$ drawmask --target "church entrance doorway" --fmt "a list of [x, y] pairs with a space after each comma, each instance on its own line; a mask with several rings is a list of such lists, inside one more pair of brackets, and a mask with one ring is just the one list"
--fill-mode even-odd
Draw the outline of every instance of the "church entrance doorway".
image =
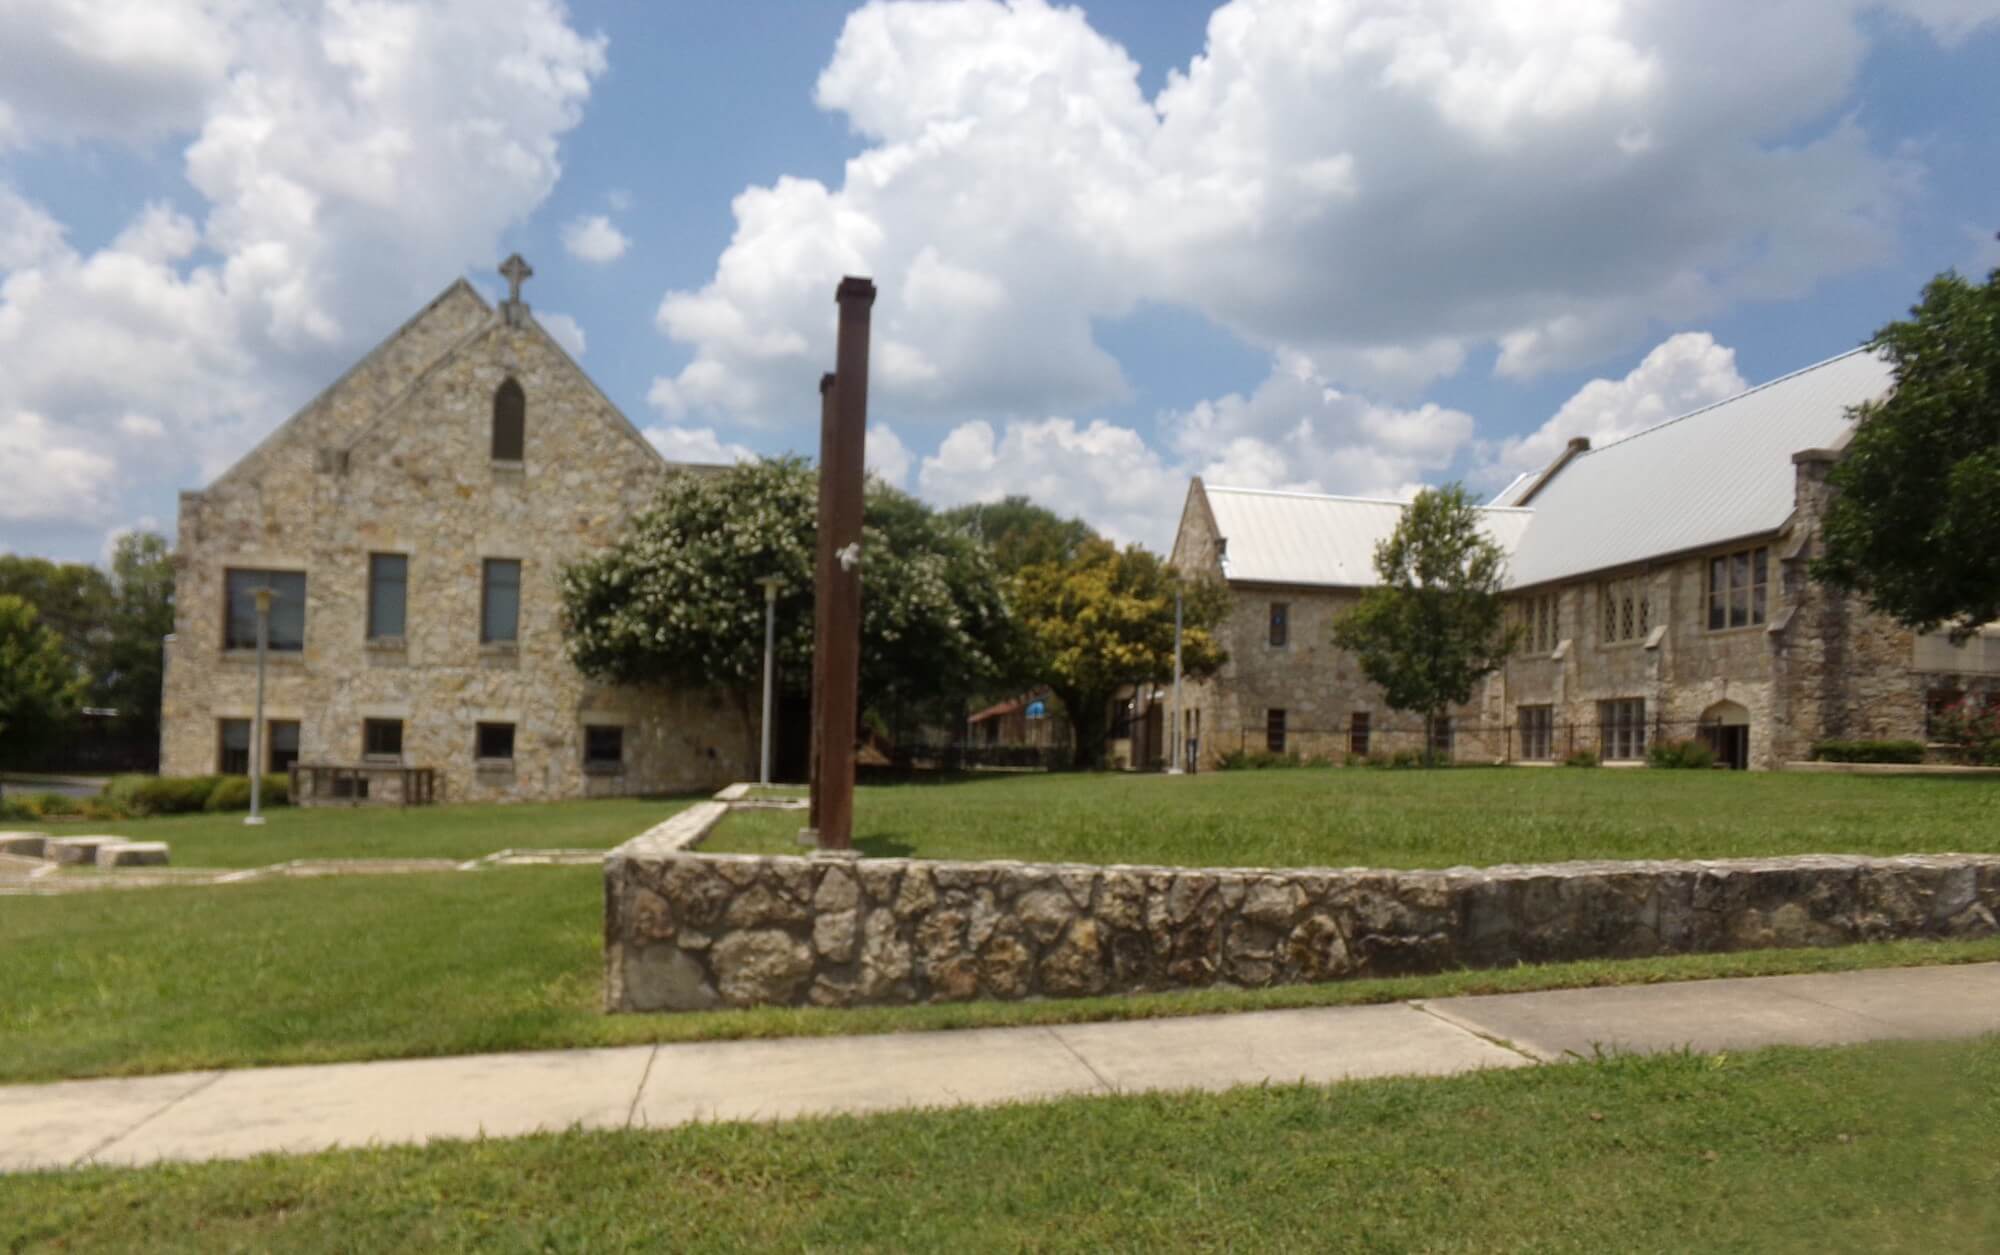
[[1749, 712], [1736, 702], [1724, 701], [1713, 705], [1702, 714], [1698, 727], [1698, 736], [1714, 751], [1718, 765], [1734, 770], [1747, 770], [1749, 766], [1750, 746]]

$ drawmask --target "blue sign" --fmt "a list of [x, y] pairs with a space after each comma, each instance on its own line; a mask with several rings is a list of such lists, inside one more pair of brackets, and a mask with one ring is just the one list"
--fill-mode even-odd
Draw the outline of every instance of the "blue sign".
[[1037, 700], [1028, 704], [1026, 708], [1026, 717], [1030, 719], [1037, 719], [1046, 717], [1045, 703], [1041, 700]]

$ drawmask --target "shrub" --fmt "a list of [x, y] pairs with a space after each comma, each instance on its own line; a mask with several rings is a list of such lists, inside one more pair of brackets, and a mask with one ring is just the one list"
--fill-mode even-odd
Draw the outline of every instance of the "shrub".
[[1220, 770], [1233, 770], [1292, 769], [1310, 767], [1331, 767], [1331, 761], [1323, 757], [1302, 758], [1296, 755], [1274, 753], [1267, 751], [1252, 751], [1240, 750], [1225, 754], [1220, 761]]
[[2000, 705], [1975, 706], [1966, 699], [1960, 699], [1937, 713], [1933, 731], [1935, 739], [1950, 745], [1953, 758], [1962, 763], [2000, 766]]
[[113, 779], [104, 791], [106, 800], [138, 817], [203, 811], [221, 776], [170, 777], [122, 776]]
[[[202, 808], [209, 812], [248, 811], [251, 799], [250, 778], [246, 776], [227, 776], [219, 779]], [[289, 776], [268, 773], [263, 777], [260, 803], [264, 807], [285, 806], [289, 801]]]
[[1597, 754], [1588, 748], [1574, 751], [1562, 760], [1562, 765], [1568, 767], [1593, 768], [1600, 766]]
[[1910, 740], [1828, 740], [1815, 743], [1812, 747], [1811, 758], [1817, 762], [1918, 764], [1924, 761], [1925, 747], [1921, 742]]
[[1655, 742], [1648, 750], [1649, 767], [1663, 769], [1709, 769], [1715, 766], [1715, 753], [1711, 746], [1698, 739]]

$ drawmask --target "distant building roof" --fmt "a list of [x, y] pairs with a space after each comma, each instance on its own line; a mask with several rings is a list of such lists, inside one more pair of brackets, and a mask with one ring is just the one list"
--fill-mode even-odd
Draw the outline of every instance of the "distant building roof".
[[[1849, 435], [1848, 407], [1885, 396], [1894, 381], [1890, 365], [1880, 356], [1861, 348], [1603, 446], [1571, 454], [1553, 475], [1522, 476], [1495, 497], [1495, 503], [1517, 499], [1530, 483], [1540, 483], [1527, 506], [1479, 506], [1484, 529], [1509, 555], [1509, 584], [1535, 585], [1780, 529], [1794, 508], [1794, 451], [1840, 446]], [[1224, 548], [1226, 577], [1233, 582], [1363, 587], [1374, 585], [1373, 552], [1401, 518], [1404, 502], [1203, 485]]]
[[[1375, 547], [1393, 532], [1406, 503], [1396, 501], [1211, 486], [1205, 490], [1220, 535], [1227, 539], [1225, 573], [1231, 581], [1358, 587], [1376, 584], [1373, 562]], [[1531, 511], [1480, 506], [1487, 533], [1510, 552], [1531, 518]]]

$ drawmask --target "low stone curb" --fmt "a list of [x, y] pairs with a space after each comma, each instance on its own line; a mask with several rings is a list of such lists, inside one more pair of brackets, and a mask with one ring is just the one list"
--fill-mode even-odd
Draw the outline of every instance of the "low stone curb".
[[1953, 775], [2000, 776], [2000, 767], [1934, 763], [1916, 764], [1876, 763], [1852, 763], [1817, 761], [1796, 761], [1783, 764], [1783, 771], [1813, 774], [1891, 775]]

